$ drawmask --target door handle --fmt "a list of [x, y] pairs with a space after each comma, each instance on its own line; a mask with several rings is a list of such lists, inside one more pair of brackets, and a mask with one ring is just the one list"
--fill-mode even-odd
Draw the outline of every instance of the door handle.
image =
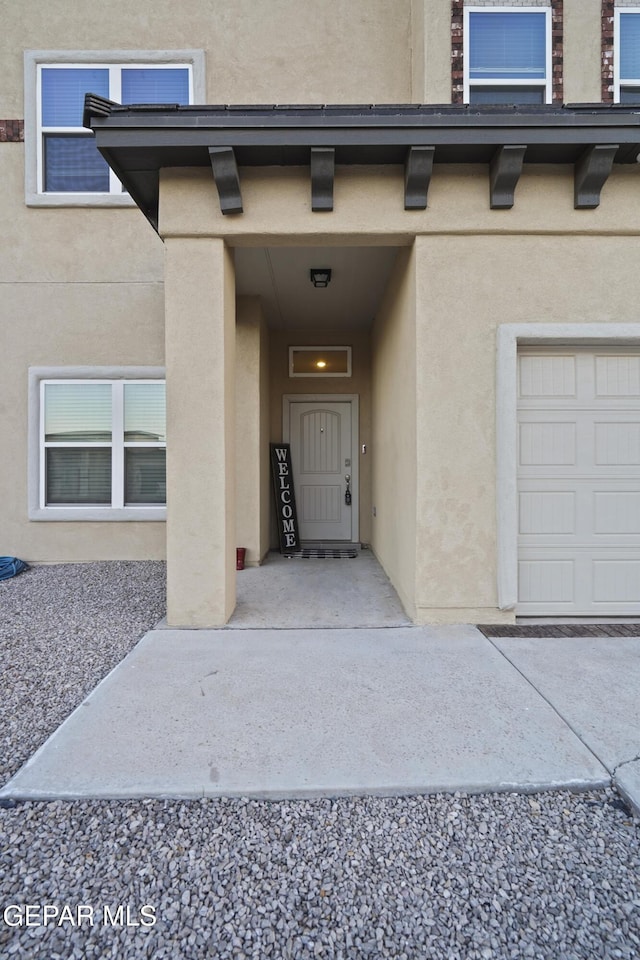
[[350, 506], [352, 502], [352, 496], [350, 488], [351, 475], [346, 473], [345, 478], [346, 485], [345, 494], [345, 505]]

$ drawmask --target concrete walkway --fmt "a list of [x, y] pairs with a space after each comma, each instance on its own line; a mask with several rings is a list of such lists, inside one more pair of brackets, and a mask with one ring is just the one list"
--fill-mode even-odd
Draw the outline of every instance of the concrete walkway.
[[238, 575], [238, 606], [227, 629], [198, 631], [161, 628], [149, 632], [0, 792], [0, 797], [17, 798], [256, 796], [269, 798], [357, 794], [392, 794], [600, 787], [613, 781], [640, 811], [640, 637], [487, 638], [473, 626], [415, 627], [410, 624], [391, 585], [371, 552], [363, 551], [353, 560], [289, 560], [272, 553], [263, 567], [247, 569]]
[[4, 798], [153, 797], [251, 796], [276, 798], [327, 795], [592, 788], [611, 783], [611, 776], [640, 810], [640, 638], [571, 640], [487, 639], [474, 626], [404, 627], [345, 629], [228, 629], [211, 631], [151, 630], [0, 793]]

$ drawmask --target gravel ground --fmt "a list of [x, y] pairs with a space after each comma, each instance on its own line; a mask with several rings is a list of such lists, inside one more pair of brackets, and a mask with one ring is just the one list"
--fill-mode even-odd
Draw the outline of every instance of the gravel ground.
[[118, 664], [142, 636], [165, 615], [165, 564], [158, 562], [104, 562], [100, 563], [36, 566], [12, 579], [0, 582], [0, 656], [2, 683], [0, 703], [0, 783], [5, 783], [109, 671]]
[[[613, 790], [592, 793], [349, 799], [275, 802], [241, 800], [28, 802], [0, 809], [0, 957], [45, 960], [97, 958], [275, 958], [464, 960], [640, 958], [640, 821], [633, 820]], [[6, 779], [163, 613], [164, 571], [159, 563], [110, 563], [37, 568], [0, 585], [0, 648], [4, 673], [0, 709]]]

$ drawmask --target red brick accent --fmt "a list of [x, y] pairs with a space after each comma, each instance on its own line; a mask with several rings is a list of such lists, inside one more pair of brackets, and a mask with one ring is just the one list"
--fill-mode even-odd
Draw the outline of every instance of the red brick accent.
[[12, 120], [0, 120], [0, 142], [24, 142], [24, 121], [16, 119]]
[[563, 88], [563, 0], [552, 0], [551, 6], [552, 8], [552, 101], [555, 103], [562, 103], [564, 99]]
[[601, 98], [604, 103], [613, 102], [614, 86], [613, 80], [614, 66], [613, 62], [614, 56], [614, 0], [602, 0], [601, 15]]
[[451, 26], [452, 48], [451, 54], [452, 66], [452, 104], [463, 104], [463, 11], [464, 5], [463, 0], [452, 0]]
[[[463, 42], [464, 0], [452, 0], [451, 9], [451, 26], [452, 48], [451, 58], [452, 80], [452, 103], [463, 103]], [[553, 102], [563, 103], [563, 0], [551, 0], [552, 18], [552, 96]], [[473, 0], [468, 0], [471, 5]]]

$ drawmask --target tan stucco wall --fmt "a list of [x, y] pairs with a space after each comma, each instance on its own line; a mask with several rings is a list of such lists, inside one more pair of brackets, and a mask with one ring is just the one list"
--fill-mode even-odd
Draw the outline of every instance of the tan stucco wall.
[[[0, 318], [5, 356], [12, 356], [9, 368], [2, 367], [3, 383], [13, 398], [3, 411], [1, 436], [4, 468], [1, 473], [3, 551], [34, 560], [160, 557], [164, 555], [164, 524], [101, 523], [95, 524], [28, 523], [27, 518], [26, 470], [27, 372], [28, 364], [114, 364], [157, 365], [163, 363], [163, 244], [136, 208], [29, 208], [25, 207], [24, 143], [0, 143], [0, 180], [3, 189], [0, 270]], [[24, 50], [205, 49], [207, 102], [403, 102], [411, 97], [410, 0], [326, 0], [321, 5], [304, 0], [183, 1], [178, 12], [169, 0], [132, 4], [119, 0], [92, 7], [87, 17], [70, 0], [28, 1], [2, 4], [0, 118], [24, 119]], [[261, 513], [268, 514], [269, 495]]]
[[[451, 0], [413, 0], [411, 12], [412, 62], [412, 102], [433, 103], [449, 103], [451, 99]], [[601, 98], [600, 63], [601, 53], [601, 0], [563, 0], [563, 50], [564, 102], [599, 102]], [[526, 6], [525, 0], [505, 0], [505, 6]], [[481, 5], [501, 5], [492, 1], [480, 0]], [[548, 5], [542, 0], [536, 0], [536, 5]]]
[[[205, 48], [207, 56], [207, 103], [316, 103], [451, 102], [450, 53], [451, 1], [445, 0], [325, 0], [321, 3], [304, 0], [225, 0], [183, 0], [178, 17], [170, 0], [154, 0], [153, 5], [115, 0], [91, 8], [91, 16], [78, 15], [78, 7], [67, 0], [26, 0], [4, 4], [0, 54], [5, 80], [0, 90], [0, 117], [22, 117], [22, 49], [84, 50]], [[600, 100], [600, 0], [564, 0], [565, 102]]]
[[271, 513], [273, 502], [271, 490], [271, 472], [269, 438], [271, 406], [270, 358], [271, 353], [270, 340], [270, 333], [265, 324], [261, 324], [260, 354], [260, 370], [261, 384], [260, 407], [260, 435], [263, 453], [261, 463], [260, 488], [260, 556], [264, 557], [270, 548], [271, 525]]
[[[2, 412], [2, 550], [33, 560], [84, 560], [115, 557], [164, 557], [164, 523], [29, 523], [27, 519], [27, 366], [45, 364], [161, 365], [164, 361], [163, 244], [136, 208], [29, 208], [25, 207], [24, 143], [0, 143], [0, 181], [3, 187], [0, 276], [3, 352], [12, 360], [1, 376], [12, 400]], [[132, 4], [119, 0], [92, 7], [87, 17], [70, 0], [26, 0], [2, 5], [0, 118], [24, 119], [24, 50], [122, 50], [204, 49], [206, 62], [206, 101], [251, 103], [280, 102], [402, 102], [411, 99], [411, 0], [326, 0], [321, 5], [307, 0], [210, 0], [184, 0], [179, 9], [167, 0]], [[262, 543], [268, 542], [269, 476], [263, 464]]]
[[224, 235], [232, 245], [278, 243], [290, 246], [296, 242], [410, 245], [415, 235], [483, 233], [509, 235], [518, 233], [639, 234], [640, 228], [635, 200], [640, 186], [640, 164], [617, 165], [603, 188], [600, 206], [594, 210], [574, 210], [573, 167], [526, 165], [515, 192], [515, 206], [510, 210], [490, 210], [488, 165], [436, 165], [429, 190], [427, 210], [406, 212], [403, 204], [404, 176], [403, 167], [388, 169], [338, 166], [336, 174], [334, 212], [318, 215], [311, 212], [308, 168], [241, 168], [240, 175], [245, 213], [238, 217], [223, 217], [210, 169], [174, 169], [161, 171], [160, 229], [163, 236]]
[[226, 624], [235, 606], [236, 497], [235, 324], [235, 277], [232, 253], [219, 239], [195, 239], [166, 243], [165, 298], [165, 327], [167, 386], [167, 619], [171, 626], [207, 627]]
[[[496, 594], [495, 343], [498, 324], [516, 322], [639, 322], [635, 260], [640, 226], [635, 215], [639, 170], [632, 166], [616, 169], [604, 189], [598, 210], [574, 211], [572, 171], [564, 168], [527, 168], [518, 187], [513, 211], [490, 211], [486, 167], [436, 169], [426, 211], [408, 215], [401, 206], [401, 180], [372, 171], [338, 171], [344, 178], [336, 211], [320, 218], [308, 209], [308, 178], [299, 171], [263, 175], [257, 169], [246, 175], [246, 214], [224, 225], [233, 243], [318, 241], [404, 243], [378, 314], [372, 341], [371, 490], [377, 517], [371, 521], [371, 543], [410, 613], [420, 621], [495, 621], [511, 619], [513, 613], [498, 611]], [[189, 228], [203, 234], [223, 229], [207, 175], [168, 171], [163, 178], [163, 226], [177, 237]], [[298, 335], [273, 336], [272, 373], [272, 437], [280, 438], [280, 394], [292, 391], [286, 380], [286, 348]]]
[[[418, 434], [418, 512], [417, 617], [424, 622], [469, 620], [479, 622], [511, 617], [496, 610], [496, 557], [495, 416], [496, 328], [502, 323], [640, 323], [637, 304], [640, 287], [636, 268], [637, 238], [625, 237], [475, 236], [430, 238], [416, 241], [418, 315], [418, 400], [421, 413]], [[461, 265], [458, 273], [450, 268], [453, 263]]]
[[0, 94], [0, 117], [22, 117], [22, 50], [27, 48], [52, 50], [167, 49], [205, 48], [207, 55], [207, 103], [320, 103], [407, 102], [410, 98], [411, 75], [410, 44], [411, 0], [330, 0], [232, 0], [182, 0], [179, 7], [167, 0], [131, 4], [125, 0], [113, 0], [101, 5], [93, 4], [86, 15], [68, 0], [23, 0], [4, 4], [0, 55], [4, 80]]
[[[490, 211], [486, 167], [435, 168], [426, 211], [403, 210], [404, 170], [337, 168], [334, 213], [311, 214], [308, 170], [240, 170], [245, 214], [223, 218], [210, 169], [163, 172], [161, 231], [180, 244], [180, 258], [198, 238], [225, 237], [231, 244], [372, 243], [404, 246], [376, 325], [374, 363], [377, 399], [370, 397], [368, 334], [322, 330], [322, 338], [354, 345], [354, 378], [339, 388], [360, 395], [360, 439], [371, 452], [361, 459], [360, 536], [373, 541], [405, 600], [422, 617], [477, 616], [495, 606], [494, 410], [494, 336], [498, 322], [638, 322], [635, 253], [640, 232], [637, 209], [639, 167], [615, 168], [596, 211], [574, 211], [572, 169], [525, 167], [512, 211]], [[29, 365], [158, 366], [164, 364], [164, 244], [137, 209], [33, 209], [24, 206], [24, 145], [0, 142], [0, 180], [4, 186], [0, 273], [4, 365], [1, 439], [4, 469], [0, 472], [3, 550], [33, 560], [164, 557], [165, 526], [160, 523], [46, 523], [27, 520], [27, 372]], [[178, 18], [168, 0], [132, 5], [115, 0], [83, 17], [69, 0], [4, 4], [1, 50], [0, 118], [23, 118], [23, 50], [204, 48], [206, 56], [206, 99], [210, 102], [447, 102], [450, 98], [450, 1], [442, 0], [336, 0], [184, 1]], [[399, 416], [413, 393], [430, 427], [416, 434], [415, 465], [404, 451], [402, 467], [414, 475], [418, 493], [415, 535], [418, 587], [412, 584], [392, 527], [372, 526], [372, 496], [389, 509], [397, 469], [384, 463], [372, 470], [377, 439], [392, 430], [380, 383], [394, 395]], [[338, 392], [334, 384], [287, 380], [285, 347], [301, 335], [277, 335], [270, 365], [265, 324], [252, 331], [249, 369], [260, 369], [258, 396], [252, 395], [251, 429], [260, 436], [259, 497], [250, 525], [257, 555], [266, 549], [271, 501], [265, 443], [280, 436], [283, 392]], [[564, 89], [567, 102], [600, 99], [600, 0], [564, 0]], [[230, 260], [217, 243], [213, 258], [227, 287], [222, 307], [207, 284], [200, 304], [221, 312], [227, 335], [232, 308]], [[224, 474], [224, 529], [216, 532], [224, 557], [226, 579], [236, 540], [228, 474]], [[412, 302], [415, 307], [415, 383], [396, 383], [409, 356]], [[168, 296], [173, 336], [179, 340], [182, 280]], [[232, 417], [232, 378], [224, 369], [224, 418]], [[204, 379], [203, 402], [215, 405], [221, 399]], [[232, 589], [225, 581], [223, 604], [227, 610]], [[177, 352], [184, 371], [191, 354]], [[214, 349], [210, 342], [195, 367]], [[408, 513], [399, 522], [409, 531]], [[184, 444], [196, 439], [187, 429]]]
[[[345, 327], [336, 329], [329, 326], [314, 330], [286, 333], [281, 331], [272, 332], [270, 344], [271, 362], [271, 406], [270, 437], [272, 442], [283, 441], [283, 395], [292, 394], [357, 394], [359, 401], [359, 445], [365, 444], [369, 450], [371, 434], [370, 355], [369, 331]], [[347, 378], [290, 378], [288, 372], [288, 348], [295, 345], [327, 345], [352, 347], [352, 376]], [[360, 494], [359, 513], [359, 539], [368, 544], [371, 534], [371, 455], [360, 452], [359, 457]], [[277, 529], [272, 521], [271, 543], [274, 547], [278, 545]]]
[[163, 281], [163, 244], [136, 207], [103, 209], [44, 208], [36, 209], [24, 207], [24, 145], [20, 143], [0, 143], [0, 172], [3, 187], [2, 252], [0, 259], [0, 283], [35, 283], [46, 281], [59, 281], [83, 283], [108, 282], [112, 283]]
[[564, 103], [589, 102], [598, 103], [601, 99], [601, 28], [602, 0], [565, 0], [563, 7]]
[[164, 359], [163, 245], [137, 210], [28, 210], [24, 205], [24, 144], [0, 142], [0, 180], [3, 186], [2, 237], [0, 241], [0, 327], [2, 331], [2, 357], [11, 361], [1, 365], [2, 378], [12, 402], [3, 404], [0, 434], [3, 468], [0, 472], [0, 496], [2, 500], [2, 551], [32, 561], [82, 561], [98, 559], [161, 559], [165, 552], [163, 523], [98, 523], [28, 522], [27, 514], [27, 382], [29, 366], [162, 366]]
[[372, 410], [373, 432], [371, 450], [373, 462], [372, 503], [376, 515], [372, 519], [372, 546], [410, 616], [415, 618], [416, 568], [416, 369], [420, 359], [416, 354], [416, 270], [414, 248], [400, 250], [374, 325], [372, 336]]
[[452, 90], [451, 69], [451, 0], [414, 0], [412, 5], [413, 85], [411, 102], [420, 103], [450, 103]]
[[252, 566], [262, 561], [269, 547], [269, 364], [268, 333], [259, 298], [241, 297], [237, 299], [236, 330], [236, 434], [238, 439], [236, 461], [236, 545], [246, 547], [246, 563]]
[[34, 366], [162, 366], [164, 357], [163, 326], [163, 290], [160, 282], [107, 284], [99, 282], [75, 283], [43, 279], [37, 282], [2, 283], [2, 355], [12, 361], [2, 365], [3, 400], [0, 404], [2, 467], [0, 471], [0, 501], [2, 505], [2, 551], [32, 561], [83, 561], [95, 559], [156, 559], [164, 557], [164, 523], [146, 522], [95, 523], [29, 522], [27, 498], [28, 368]]

